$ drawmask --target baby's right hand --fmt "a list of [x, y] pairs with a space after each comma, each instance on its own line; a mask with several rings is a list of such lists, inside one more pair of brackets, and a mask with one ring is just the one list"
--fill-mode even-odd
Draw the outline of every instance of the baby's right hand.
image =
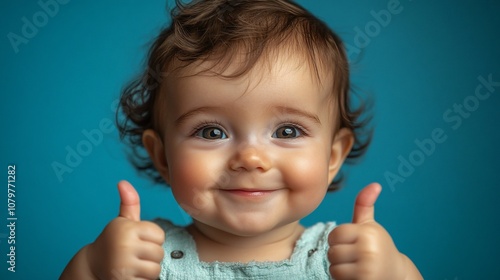
[[157, 279], [160, 273], [160, 264], [164, 255], [163, 245], [165, 234], [161, 228], [154, 223], [140, 220], [140, 203], [138, 194], [132, 185], [126, 181], [121, 181], [118, 185], [121, 201], [119, 216], [111, 221], [95, 241], [88, 246], [87, 256], [90, 269], [97, 279]]

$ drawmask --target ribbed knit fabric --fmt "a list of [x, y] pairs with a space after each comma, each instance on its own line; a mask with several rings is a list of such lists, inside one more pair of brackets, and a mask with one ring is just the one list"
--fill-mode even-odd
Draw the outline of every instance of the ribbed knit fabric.
[[287, 260], [274, 262], [229, 263], [225, 262], [201, 262], [198, 258], [195, 242], [190, 234], [182, 227], [176, 226], [166, 220], [156, 218], [155, 222], [163, 228], [166, 234], [166, 241], [163, 245], [166, 254], [161, 265], [160, 279], [198, 280], [209, 279], [244, 279], [277, 280], [283, 279], [292, 280], [331, 279], [329, 272], [329, 262], [327, 258], [328, 244], [328, 235], [335, 226], [335, 222], [319, 223], [305, 230], [295, 245], [291, 258]]

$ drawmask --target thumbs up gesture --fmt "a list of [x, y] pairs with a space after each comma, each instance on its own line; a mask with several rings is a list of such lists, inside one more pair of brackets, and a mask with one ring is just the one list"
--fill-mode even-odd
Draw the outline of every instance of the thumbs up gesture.
[[162, 247], [165, 235], [162, 229], [157, 225], [153, 223], [140, 220], [140, 203], [138, 194], [132, 185], [126, 181], [122, 181], [118, 183], [118, 188], [121, 200], [119, 216], [110, 222], [99, 236], [92, 244], [88, 245], [87, 254], [90, 271], [98, 279], [157, 279], [160, 272], [160, 263], [163, 259], [164, 251]]
[[422, 279], [418, 271], [407, 257], [398, 251], [389, 233], [379, 224], [374, 220], [374, 205], [382, 189], [379, 184], [373, 183], [361, 190], [356, 199], [352, 223], [341, 225], [335, 228], [329, 235], [328, 241], [330, 246], [328, 253], [328, 258], [330, 262], [330, 272], [333, 278], [338, 280], [349, 279], [374, 279], [372, 280], [385, 279], [395, 280], [402, 279]]

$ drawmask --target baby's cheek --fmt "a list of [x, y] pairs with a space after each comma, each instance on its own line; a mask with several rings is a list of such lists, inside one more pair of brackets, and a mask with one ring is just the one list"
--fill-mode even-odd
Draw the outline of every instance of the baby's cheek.
[[326, 164], [319, 164], [323, 161], [308, 157], [299, 157], [286, 163], [287, 167], [285, 168], [286, 172], [284, 175], [285, 182], [293, 195], [294, 193], [294, 200], [309, 209], [314, 210], [324, 198], [328, 185], [328, 168]]
[[192, 157], [186, 156], [177, 161], [172, 170], [171, 185], [174, 196], [178, 203], [188, 212], [191, 212], [188, 210], [201, 210], [208, 203], [207, 190], [211, 184], [213, 174], [210, 164], [205, 162], [199, 158], [195, 161]]

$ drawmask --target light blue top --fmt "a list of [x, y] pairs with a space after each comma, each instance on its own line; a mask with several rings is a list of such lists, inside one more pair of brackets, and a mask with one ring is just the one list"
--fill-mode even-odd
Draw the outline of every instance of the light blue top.
[[291, 258], [283, 261], [271, 262], [232, 263], [226, 262], [203, 262], [198, 259], [195, 242], [185, 228], [177, 226], [166, 220], [158, 219], [154, 221], [161, 226], [166, 234], [166, 241], [163, 245], [165, 252], [165, 256], [161, 264], [160, 279], [200, 280], [207, 279], [244, 279], [277, 280], [283, 279], [290, 280], [332, 279], [329, 272], [329, 262], [327, 258], [328, 244], [328, 235], [335, 226], [335, 222], [319, 223], [305, 230], [295, 245]]

